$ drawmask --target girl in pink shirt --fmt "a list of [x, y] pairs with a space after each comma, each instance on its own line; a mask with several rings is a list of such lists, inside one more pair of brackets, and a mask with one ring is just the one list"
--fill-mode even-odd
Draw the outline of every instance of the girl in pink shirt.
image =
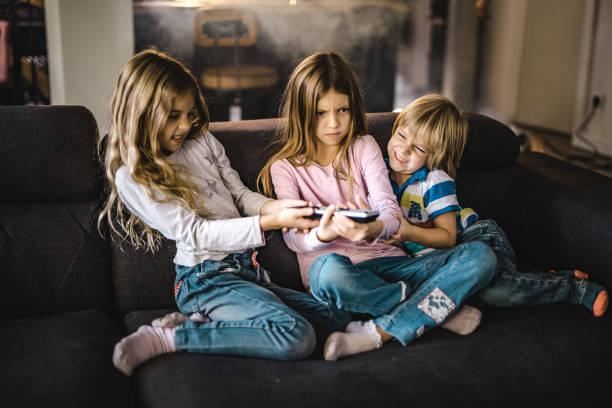
[[[495, 269], [495, 256], [488, 246], [477, 242], [461, 245], [416, 258], [409, 258], [401, 249], [378, 241], [389, 237], [398, 229], [398, 219], [392, 215], [400, 212], [388, 179], [388, 172], [379, 148], [373, 137], [368, 135], [365, 112], [356, 77], [343, 59], [333, 52], [315, 54], [303, 60], [290, 77], [284, 97], [282, 126], [277, 135], [276, 152], [263, 168], [258, 179], [266, 195], [310, 201], [328, 207], [318, 226], [305, 234], [289, 231], [284, 233], [285, 242], [298, 256], [303, 283], [319, 301], [344, 311], [372, 315], [367, 322], [353, 321], [346, 328], [346, 332], [336, 332], [329, 336], [324, 347], [324, 359], [331, 360], [381, 347], [384, 342], [394, 338], [406, 345], [426, 331], [439, 325], [462, 334], [471, 333], [480, 323], [480, 312], [474, 308], [460, 307], [464, 299], [488, 283]], [[339, 207], [376, 209], [381, 214], [374, 222], [358, 223], [334, 211]]]

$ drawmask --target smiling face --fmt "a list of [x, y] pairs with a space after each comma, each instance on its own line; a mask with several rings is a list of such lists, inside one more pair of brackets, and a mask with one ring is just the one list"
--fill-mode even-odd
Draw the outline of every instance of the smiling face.
[[331, 89], [319, 98], [316, 109], [316, 139], [318, 150], [336, 153], [339, 151], [341, 142], [343, 141], [348, 132], [351, 119], [351, 114], [348, 95], [339, 93], [335, 89]]
[[406, 181], [416, 172], [425, 166], [429, 153], [426, 142], [422, 135], [415, 136], [405, 127], [398, 127], [396, 131], [390, 139], [387, 147], [389, 159], [389, 163], [392, 170], [392, 178], [400, 185]]
[[174, 98], [173, 106], [168, 116], [166, 124], [158, 136], [158, 140], [161, 147], [165, 152], [171, 153], [179, 150], [197, 118], [197, 114], [195, 106], [195, 96], [193, 91], [188, 91]]

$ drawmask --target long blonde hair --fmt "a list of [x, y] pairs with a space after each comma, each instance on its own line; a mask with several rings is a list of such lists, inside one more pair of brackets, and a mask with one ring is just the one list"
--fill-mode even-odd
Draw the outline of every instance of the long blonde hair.
[[209, 124], [209, 114], [196, 80], [186, 67], [178, 61], [160, 52], [153, 50], [145, 50], [135, 55], [123, 66], [114, 90], [110, 106], [111, 123], [108, 135], [100, 137], [99, 148], [110, 190], [108, 200], [98, 218], [99, 227], [105, 216], [112, 231], [127, 239], [135, 246], [154, 251], [159, 247], [161, 235], [131, 212], [126, 215], [125, 206], [118, 195], [115, 179], [117, 171], [121, 166], [127, 166], [132, 179], [141, 184], [150, 198], [154, 199], [154, 191], [161, 193], [162, 201], [176, 200], [185, 207], [205, 216], [195, 189], [189, 178], [187, 169], [170, 164], [158, 141], [158, 136], [166, 124], [175, 99], [187, 92], [194, 92], [197, 117], [186, 139], [199, 137]]
[[392, 133], [394, 135], [398, 128], [407, 128], [408, 132], [415, 137], [421, 136], [426, 142], [429, 155], [426, 161], [426, 166], [429, 170], [434, 169], [442, 169], [454, 179], [467, 140], [468, 128], [468, 122], [464, 115], [451, 100], [441, 95], [429, 94], [418, 98], [412, 102], [399, 114], [394, 123]]
[[351, 117], [348, 133], [341, 142], [339, 154], [341, 160], [333, 163], [335, 176], [348, 182], [351, 195], [353, 180], [350, 166], [349, 151], [350, 144], [354, 137], [368, 133], [364, 106], [359, 87], [357, 78], [346, 62], [338, 55], [332, 52], [320, 52], [305, 58], [295, 69], [290, 77], [284, 93], [281, 111], [281, 125], [275, 135], [273, 146], [277, 151], [267, 162], [259, 174], [257, 180], [258, 189], [271, 198], [274, 194], [270, 171], [271, 165], [278, 160], [287, 159], [294, 166], [307, 166], [315, 161], [317, 151], [316, 138], [316, 112], [318, 100], [331, 89], [341, 94], [348, 95]]

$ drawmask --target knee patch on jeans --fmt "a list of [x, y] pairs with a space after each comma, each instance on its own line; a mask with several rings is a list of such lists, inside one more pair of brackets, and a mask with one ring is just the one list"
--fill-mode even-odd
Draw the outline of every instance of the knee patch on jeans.
[[439, 288], [435, 288], [424, 298], [419, 303], [417, 307], [438, 324], [442, 323], [450, 313], [456, 309], [456, 305], [454, 301]]

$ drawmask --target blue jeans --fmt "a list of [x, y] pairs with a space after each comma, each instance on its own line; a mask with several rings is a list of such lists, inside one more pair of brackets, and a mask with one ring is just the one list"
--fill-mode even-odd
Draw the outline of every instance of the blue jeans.
[[205, 261], [198, 265], [191, 267], [176, 265], [175, 295], [178, 308], [184, 314], [200, 312], [211, 318], [212, 322], [201, 322], [189, 320], [175, 327], [175, 349], [199, 353], [236, 355], [286, 360], [305, 358], [311, 354], [316, 344], [315, 332], [310, 322], [326, 325], [332, 330], [342, 330], [350, 320], [350, 314], [327, 307], [305, 293], [280, 287], [270, 282], [267, 272], [255, 260], [255, 250], [239, 254], [232, 254], [220, 261]]
[[479, 293], [480, 298], [487, 304], [494, 306], [503, 307], [550, 304], [563, 302], [568, 303], [583, 303], [589, 285], [588, 281], [575, 278], [573, 270], [559, 271], [555, 273], [526, 273], [517, 271], [515, 253], [504, 231], [499, 227], [495, 221], [486, 219], [479, 221], [459, 233], [457, 243], [476, 242], [484, 242], [492, 248], [497, 258], [497, 265], [495, 276], [489, 285]]
[[[311, 291], [314, 297], [322, 302], [350, 312], [365, 313], [374, 316], [374, 323], [405, 345], [432, 328], [437, 326], [458, 309], [465, 298], [486, 286], [493, 276], [495, 269], [495, 255], [488, 246], [480, 242], [472, 242], [445, 249], [432, 252], [420, 257], [384, 257], [372, 259], [355, 265], [347, 257], [335, 254], [326, 254], [316, 259], [309, 272], [309, 280]], [[402, 301], [402, 281], [406, 286], [406, 299]]]

